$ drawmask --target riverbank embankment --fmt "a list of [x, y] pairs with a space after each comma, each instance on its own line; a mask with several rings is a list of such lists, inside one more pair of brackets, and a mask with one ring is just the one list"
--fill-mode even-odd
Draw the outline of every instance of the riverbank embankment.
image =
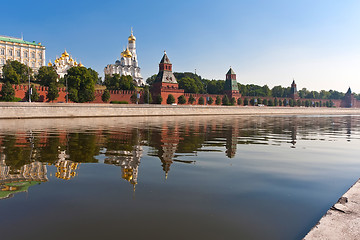
[[0, 103], [0, 119], [18, 119], [41, 118], [67, 118], [90, 117], [119, 117], [152, 116], [176, 116], [219, 115], [351, 115], [360, 115], [360, 109], [356, 108], [323, 108], [287, 107], [256, 107], [248, 106], [244, 107], [234, 106], [214, 106], [170, 105], [148, 105], [144, 104], [134, 105], [94, 104], [58, 103], [23, 103]]
[[360, 239], [360, 178], [327, 212], [320, 220], [304, 238], [306, 240], [328, 240], [335, 239], [333, 240], [342, 239]]

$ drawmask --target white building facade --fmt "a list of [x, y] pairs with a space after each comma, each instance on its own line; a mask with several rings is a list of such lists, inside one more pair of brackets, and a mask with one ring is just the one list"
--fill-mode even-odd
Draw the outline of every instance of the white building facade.
[[41, 66], [45, 66], [45, 46], [42, 46], [41, 43], [29, 42], [19, 38], [10, 37], [4, 36], [0, 36], [0, 75], [2, 75], [2, 68], [6, 61], [10, 60], [14, 61], [15, 60], [24, 64], [28, 66], [35, 72], [37, 72]]
[[48, 64], [49, 67], [53, 66], [56, 71], [58, 75], [58, 78], [64, 78], [64, 77], [69, 69], [76, 66], [83, 67], [83, 65], [81, 62], [79, 63], [70, 56], [68, 52], [65, 50], [61, 55], [61, 57], [55, 59], [53, 64], [50, 60]]
[[134, 80], [135, 81], [137, 86], [141, 86], [144, 85], [144, 82], [140, 72], [140, 67], [138, 66], [138, 62], [136, 50], [136, 39], [134, 35], [133, 36], [133, 31], [131, 31], [131, 36], [129, 36], [128, 41], [128, 45], [126, 49], [121, 53], [121, 56], [120, 60], [116, 60], [115, 64], [110, 64], [105, 67], [104, 70], [105, 75], [109, 75], [111, 76], [114, 74], [119, 74], [120, 76], [124, 75], [126, 76], [131, 75]]

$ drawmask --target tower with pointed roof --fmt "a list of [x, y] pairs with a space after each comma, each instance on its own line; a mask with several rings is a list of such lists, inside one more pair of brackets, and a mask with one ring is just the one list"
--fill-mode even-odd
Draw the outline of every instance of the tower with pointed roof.
[[236, 74], [232, 68], [230, 67], [229, 71], [226, 73], [226, 77], [224, 89], [225, 94], [228, 95], [229, 98], [236, 97], [241, 97], [240, 93], [239, 92], [238, 86], [236, 78]]
[[298, 92], [297, 90], [297, 86], [294, 79], [293, 80], [293, 81], [291, 85], [290, 94], [290, 98], [294, 99], [294, 100], [299, 98]]
[[184, 90], [180, 89], [179, 89], [177, 81], [172, 71], [172, 64], [169, 59], [165, 51], [164, 50], [164, 54], [159, 64], [159, 71], [153, 85], [152, 86], [152, 94], [153, 96], [157, 96], [161, 95], [163, 101], [162, 103], [166, 104], [166, 100], [169, 94], [172, 94], [177, 100], [177, 97], [183, 94], [184, 94]]
[[350, 108], [355, 106], [355, 98], [353, 93], [352, 92], [350, 87], [349, 87], [344, 97], [343, 103], [344, 107]]

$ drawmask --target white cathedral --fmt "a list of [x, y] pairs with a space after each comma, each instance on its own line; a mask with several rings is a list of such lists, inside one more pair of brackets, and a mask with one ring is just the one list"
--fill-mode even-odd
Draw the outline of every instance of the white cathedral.
[[133, 32], [131, 29], [131, 36], [129, 36], [128, 41], [128, 45], [126, 49], [121, 53], [121, 58], [120, 60], [116, 60], [115, 64], [110, 64], [105, 67], [104, 70], [105, 75], [109, 75], [118, 74], [121, 76], [123, 75], [128, 76], [128, 75], [132, 76], [132, 77], [136, 83], [137, 86], [141, 86], [144, 85], [143, 79], [140, 72], [140, 68], [138, 65], [138, 63], [136, 51], [136, 39], [134, 35], [133, 36]]

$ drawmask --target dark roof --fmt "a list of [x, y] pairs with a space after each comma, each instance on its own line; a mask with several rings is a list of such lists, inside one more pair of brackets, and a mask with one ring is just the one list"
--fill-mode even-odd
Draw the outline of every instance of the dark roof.
[[164, 56], [162, 58], [160, 62], [161, 63], [171, 64], [171, 63], [166, 53], [167, 52], [164, 52]]
[[296, 84], [295, 83], [295, 80], [293, 79], [292, 85]]
[[349, 86], [347, 93], [347, 94], [351, 94], [352, 92], [350, 87]]
[[232, 74], [236, 74], [231, 67], [230, 68], [226, 75]]

